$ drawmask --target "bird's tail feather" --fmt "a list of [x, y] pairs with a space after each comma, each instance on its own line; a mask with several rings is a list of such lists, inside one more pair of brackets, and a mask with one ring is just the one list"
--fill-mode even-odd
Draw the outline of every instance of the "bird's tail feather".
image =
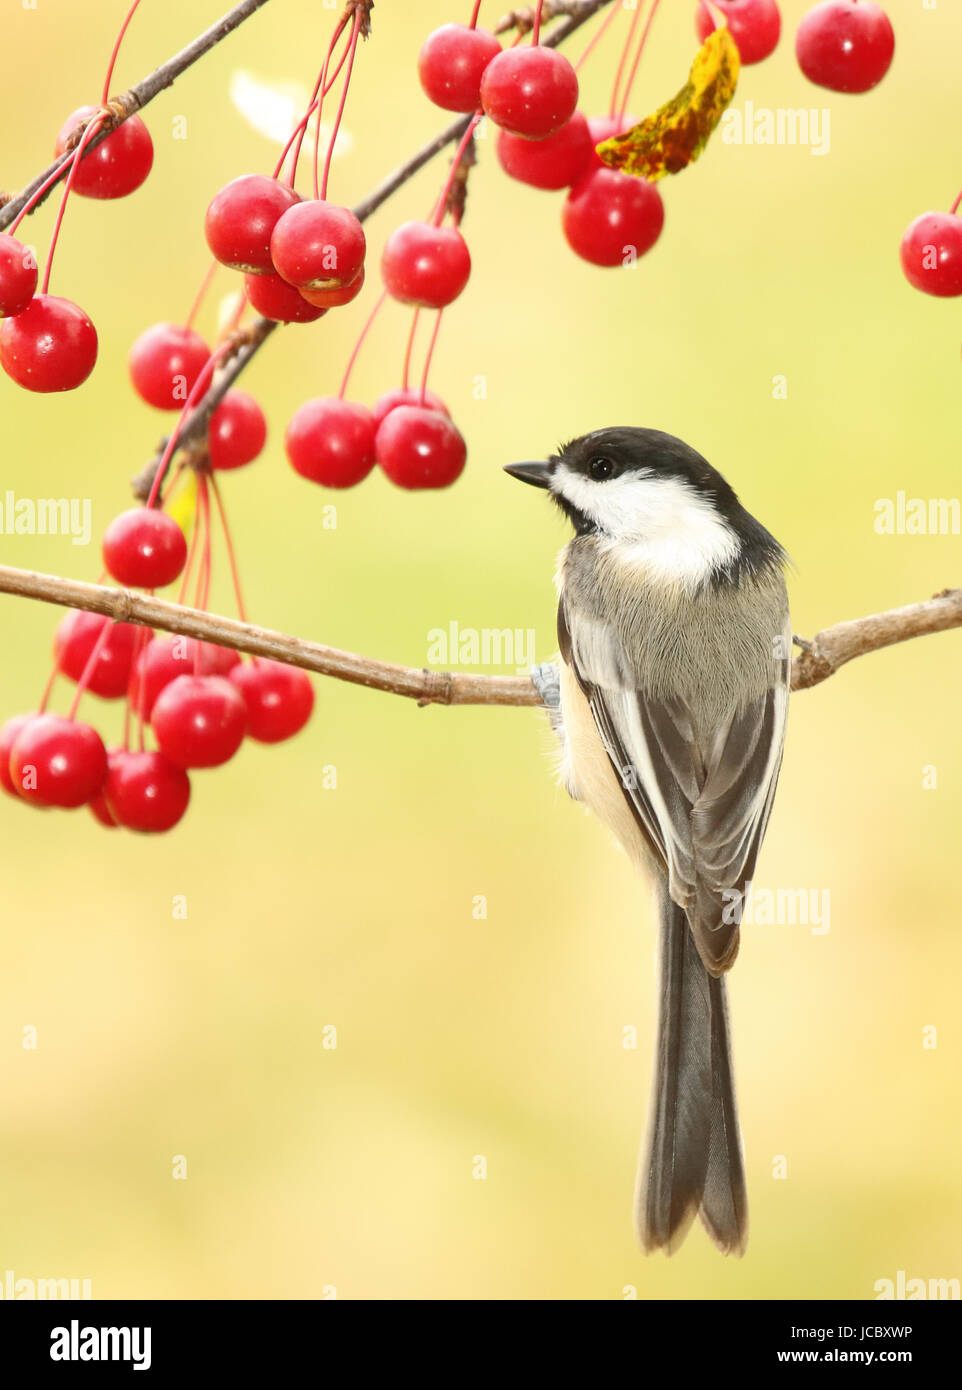
[[724, 978], [710, 977], [700, 959], [684, 910], [670, 900], [665, 889], [661, 905], [661, 996], [654, 1093], [648, 1143], [639, 1172], [635, 1211], [640, 1239], [646, 1251], [664, 1249], [669, 1255], [679, 1248], [696, 1213], [700, 1215], [711, 1237], [724, 1253], [742, 1254], [747, 1238], [747, 1204], [743, 1161], [735, 1103]]

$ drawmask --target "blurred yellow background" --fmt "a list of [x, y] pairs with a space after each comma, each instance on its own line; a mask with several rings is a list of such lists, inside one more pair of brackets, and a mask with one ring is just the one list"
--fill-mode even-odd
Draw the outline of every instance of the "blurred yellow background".
[[[831, 892], [830, 932], [793, 925], [748, 927], [730, 989], [753, 1230], [745, 1259], [724, 1261], [697, 1226], [676, 1259], [643, 1258], [631, 1231], [631, 1190], [648, 1101], [656, 1005], [649, 897], [608, 837], [551, 783], [544, 718], [532, 710], [435, 709], [319, 679], [314, 721], [292, 744], [248, 747], [225, 769], [196, 775], [190, 816], [167, 838], [104, 832], [90, 817], [2, 803], [4, 965], [0, 980], [0, 1274], [89, 1277], [99, 1297], [623, 1298], [872, 1298], [876, 1279], [962, 1276], [959, 873], [961, 632], [869, 656], [792, 702], [786, 760], [758, 883]], [[402, 494], [379, 475], [336, 497], [296, 478], [282, 454], [284, 424], [303, 399], [332, 392], [378, 287], [315, 327], [280, 330], [246, 376], [272, 427], [265, 456], [225, 484], [253, 620], [404, 664], [424, 665], [431, 628], [535, 628], [538, 660], [555, 651], [552, 563], [567, 530], [541, 497], [504, 478], [503, 462], [542, 456], [564, 438], [608, 424], [649, 424], [679, 434], [706, 454], [793, 555], [792, 604], [796, 632], [923, 598], [959, 580], [959, 537], [877, 536], [875, 499], [959, 495], [959, 305], [913, 292], [898, 270], [898, 238], [918, 212], [949, 206], [962, 180], [958, 85], [962, 14], [949, 1], [885, 0], [898, 37], [895, 64], [876, 92], [845, 98], [809, 85], [794, 63], [793, 33], [808, 4], [784, 0], [782, 40], [773, 59], [742, 71], [736, 106], [830, 108], [831, 149], [712, 144], [695, 168], [661, 185], [668, 215], [660, 242], [635, 270], [599, 270], [575, 259], [559, 233], [560, 198], [508, 182], [482, 142], [465, 224], [475, 265], [472, 283], [445, 318], [432, 379], [469, 441], [469, 468], [449, 493]], [[131, 339], [157, 318], [184, 318], [208, 261], [201, 225], [208, 199], [233, 175], [272, 168], [276, 150], [229, 103], [228, 82], [239, 68], [267, 82], [314, 81], [334, 15], [319, 5], [275, 0], [147, 109], [157, 160], [145, 188], [117, 205], [71, 200], [51, 286], [85, 306], [100, 330], [101, 360], [85, 388], [61, 397], [34, 397], [1, 380], [3, 486], [22, 496], [91, 497], [95, 540], [3, 536], [3, 562], [95, 580], [98, 538], [168, 422], [132, 395], [124, 362]], [[46, 0], [35, 11], [5, 6], [0, 47], [1, 184], [15, 190], [46, 164], [64, 115], [96, 98], [125, 2]], [[377, 2], [372, 39], [360, 50], [346, 120], [355, 147], [335, 164], [331, 196], [352, 204], [447, 120], [419, 92], [414, 65], [422, 36], [469, 5]], [[55, 611], [3, 598], [2, 716], [34, 707], [46, 676]], [[124, 44], [113, 88], [128, 87], [215, 19], [227, 3], [145, 0]], [[658, 14], [631, 108], [649, 111], [679, 88], [695, 50], [692, 3]], [[367, 402], [398, 382], [408, 312], [389, 305], [358, 364], [350, 394]], [[392, 226], [428, 211], [447, 165], [438, 159], [368, 224], [371, 268]], [[625, 15], [583, 71], [583, 108], [605, 110]], [[218, 299], [236, 285], [222, 270], [199, 326], [213, 335]], [[55, 212], [53, 199], [27, 226], [42, 255]], [[233, 611], [220, 551], [211, 607]], [[88, 714], [110, 733], [117, 715], [92, 698]], [[322, 507], [334, 501], [338, 527], [322, 529]], [[187, 1156], [187, 1181], [172, 1178], [174, 1155]]]

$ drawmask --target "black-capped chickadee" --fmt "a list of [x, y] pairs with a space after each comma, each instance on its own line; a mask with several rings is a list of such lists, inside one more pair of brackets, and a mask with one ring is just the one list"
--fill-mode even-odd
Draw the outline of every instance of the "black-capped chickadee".
[[546, 665], [533, 672], [562, 743], [562, 777], [569, 793], [601, 817], [636, 863], [654, 869], [660, 899], [662, 975], [656, 1069], [647, 1152], [642, 1155], [636, 1191], [636, 1223], [644, 1249], [676, 1251], [697, 1211], [722, 1252], [742, 1253], [747, 1237], [746, 1188], [733, 1082], [724, 976], [737, 956], [742, 901], [770, 815], [781, 761], [789, 693], [791, 636], [781, 546], [742, 506], [733, 490], [702, 456], [678, 438], [652, 429], [623, 427], [599, 430], [572, 441], [546, 462], [507, 465], [508, 474], [548, 490], [577, 533], [562, 552], [558, 569], [560, 669]]

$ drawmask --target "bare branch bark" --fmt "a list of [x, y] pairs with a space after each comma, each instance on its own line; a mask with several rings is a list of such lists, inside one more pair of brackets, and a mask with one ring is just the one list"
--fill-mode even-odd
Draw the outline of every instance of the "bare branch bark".
[[[218, 44], [265, 4], [269, 0], [242, 0], [219, 20], [147, 77], [116, 99], [116, 109], [113, 117], [86, 145], [82, 158], [86, 158], [99, 142], [173, 83], [178, 77]], [[0, 210], [0, 232], [11, 223], [34, 194], [59, 169], [64, 176], [71, 162], [72, 151], [54, 161], [17, 195], [6, 202]], [[44, 202], [57, 184], [56, 181], [38, 201], [31, 213]]]
[[837, 624], [817, 634], [808, 647], [793, 663], [792, 690], [806, 689], [822, 682], [854, 658], [913, 638], [962, 626], [962, 589], [945, 589], [930, 599], [896, 609]]
[[[529, 677], [440, 672], [396, 665], [218, 615], [178, 605], [140, 593], [0, 566], [0, 592], [106, 615], [116, 621], [129, 622], [211, 642], [255, 656], [273, 659], [336, 679], [416, 700], [420, 704], [511, 706], [540, 706], [541, 699]], [[793, 664], [792, 690], [802, 690], [818, 684], [855, 657], [926, 634], [962, 627], [962, 589], [946, 590], [931, 599], [891, 611], [845, 622], [820, 632]]]

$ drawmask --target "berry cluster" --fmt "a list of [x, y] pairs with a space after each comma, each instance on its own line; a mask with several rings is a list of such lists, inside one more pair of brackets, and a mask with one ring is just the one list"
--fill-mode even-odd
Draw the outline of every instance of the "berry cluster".
[[[90, 613], [68, 613], [58, 627], [55, 642], [55, 670], [78, 683], [77, 694], [67, 717], [42, 711], [9, 719], [0, 730], [0, 784], [7, 793], [35, 806], [73, 809], [87, 805], [101, 824], [144, 832], [170, 831], [184, 815], [191, 795], [190, 770], [220, 766], [234, 756], [245, 736], [270, 744], [291, 737], [306, 724], [313, 706], [313, 688], [304, 671], [261, 658], [242, 663], [237, 653], [190, 639], [154, 636], [150, 631]], [[133, 716], [139, 723], [139, 746], [132, 750], [127, 736], [122, 746], [109, 749], [93, 725], [76, 719], [76, 708], [84, 689], [109, 700], [127, 696], [126, 732]], [[157, 749], [144, 747], [144, 726], [150, 722]]]
[[[9, 794], [37, 806], [73, 808], [88, 805], [101, 824], [148, 832], [169, 831], [182, 817], [190, 800], [190, 770], [219, 766], [235, 756], [245, 736], [270, 744], [292, 737], [306, 724], [313, 706], [313, 686], [303, 670], [260, 658], [243, 663], [236, 652], [194, 639], [155, 635], [148, 629], [85, 611], [70, 611], [60, 620], [54, 640], [54, 671], [38, 712], [9, 719], [0, 731], [0, 784]], [[105, 568], [120, 584], [153, 590], [183, 576], [182, 600], [194, 553], [174, 517], [154, 505], [122, 512], [107, 526], [102, 545]], [[86, 692], [108, 701], [126, 699], [123, 745], [109, 749], [93, 725], [76, 719], [79, 702]], [[57, 674], [77, 684], [67, 716], [49, 713], [46, 705]], [[199, 571], [198, 603], [205, 606], [210, 577], [209, 530]], [[200, 479], [201, 521], [209, 520], [207, 478]], [[156, 748], [145, 747], [145, 728], [151, 728]], [[131, 748], [131, 725], [137, 728], [137, 748]], [[232, 567], [235, 562], [221, 507]]]
[[[882, 8], [871, 0], [822, 0], [803, 19], [796, 34], [795, 51], [800, 68], [809, 80], [827, 89], [843, 93], [863, 93], [876, 86], [888, 71], [894, 52], [894, 35], [890, 21]], [[781, 20], [775, 0], [710, 0], [699, 0], [696, 16], [696, 31], [702, 43], [716, 25], [712, 9], [722, 12], [744, 66], [760, 62], [772, 54], [780, 38]]]
[[0, 365], [9, 377], [24, 388], [42, 394], [76, 389], [89, 377], [97, 360], [98, 340], [92, 320], [75, 302], [48, 293], [55, 246], [70, 192], [105, 201], [126, 196], [141, 186], [153, 165], [153, 147], [150, 135], [141, 118], [132, 115], [85, 154], [87, 145], [101, 129], [109, 113], [98, 107], [82, 106], [66, 120], [56, 140], [55, 154], [65, 156], [70, 170], [49, 251], [43, 283], [38, 294], [38, 267], [33, 252], [13, 235], [16, 227], [53, 185], [55, 177], [44, 184], [22, 210], [8, 233], [0, 234]]
[[419, 54], [418, 71], [424, 93], [443, 109], [483, 113], [498, 127], [496, 150], [501, 167], [511, 177], [539, 190], [570, 190], [562, 212], [562, 228], [569, 245], [581, 257], [601, 267], [626, 264], [648, 251], [658, 239], [665, 219], [662, 201], [657, 189], [648, 182], [605, 168], [595, 152], [595, 145], [635, 123], [613, 104], [611, 116], [588, 119], [577, 108], [579, 85], [575, 68], [561, 53], [538, 44], [537, 24], [530, 44], [503, 50], [495, 36], [472, 25], [446, 24], [427, 37]]
[[265, 316], [281, 322], [309, 322], [320, 318], [330, 308], [347, 304], [358, 295], [364, 283], [365, 235], [360, 222], [350, 210], [321, 198], [303, 200], [289, 184], [258, 174], [244, 174], [225, 186], [213, 199], [205, 216], [205, 235], [211, 251], [219, 263], [244, 273], [249, 300]]

